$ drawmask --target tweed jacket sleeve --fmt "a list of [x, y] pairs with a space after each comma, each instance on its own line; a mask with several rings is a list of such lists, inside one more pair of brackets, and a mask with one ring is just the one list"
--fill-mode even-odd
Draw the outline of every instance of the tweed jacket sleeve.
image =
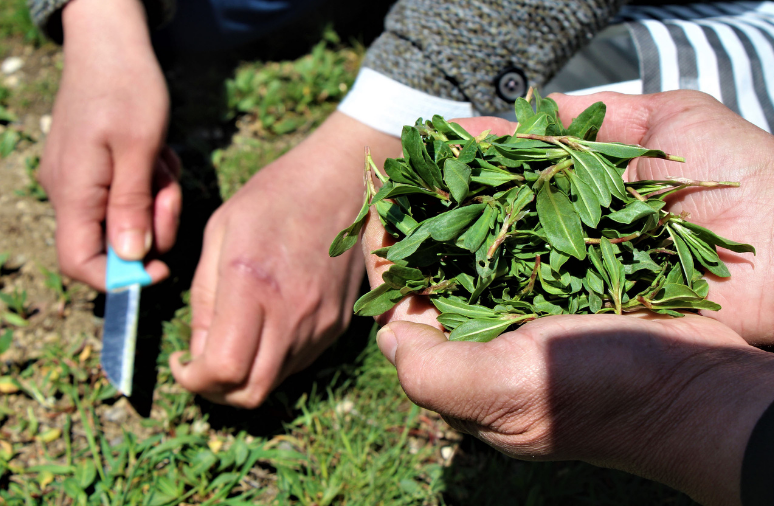
[[490, 112], [505, 110], [511, 106], [500, 98], [493, 83], [498, 75], [511, 69], [518, 69], [526, 78], [528, 85], [542, 85], [581, 47], [611, 20], [623, 4], [622, 0], [401, 0], [392, 8], [385, 22], [385, 31], [369, 49], [363, 65], [399, 82], [432, 95], [472, 103], [476, 110]]

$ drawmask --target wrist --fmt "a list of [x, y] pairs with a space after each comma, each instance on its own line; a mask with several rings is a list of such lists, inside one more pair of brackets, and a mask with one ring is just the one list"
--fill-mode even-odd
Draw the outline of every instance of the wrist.
[[[651, 425], [647, 431], [651, 444], [641, 452], [649, 456], [640, 460], [640, 466], [634, 472], [667, 484], [687, 493], [701, 504], [712, 505], [734, 505], [740, 503], [740, 485], [742, 464], [746, 447], [755, 424], [774, 399], [774, 356], [752, 347], [707, 350], [696, 353], [676, 363], [671, 375], [667, 380], [673, 387], [661, 398], [659, 404], [641, 423]], [[634, 444], [642, 447], [642, 440]]]
[[64, 49], [67, 53], [68, 48], [77, 47], [87, 44], [91, 46], [109, 46], [117, 44], [124, 46], [133, 47], [139, 45], [150, 47], [150, 38], [145, 8], [141, 0], [112, 0], [108, 2], [104, 0], [72, 0], [62, 9], [62, 25], [64, 33]]

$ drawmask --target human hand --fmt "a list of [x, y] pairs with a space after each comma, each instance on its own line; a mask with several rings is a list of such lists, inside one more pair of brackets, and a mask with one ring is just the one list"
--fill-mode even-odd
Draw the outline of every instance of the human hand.
[[752, 244], [757, 250], [756, 256], [735, 253], [719, 248], [718, 252], [731, 274], [730, 278], [719, 278], [707, 272], [709, 299], [722, 305], [720, 312], [702, 311], [703, 315], [722, 322], [753, 344], [774, 344], [774, 297], [768, 281], [774, 272], [773, 256], [774, 216], [769, 209], [774, 196], [774, 137], [749, 123], [706, 94], [692, 91], [677, 91], [652, 95], [638, 96], [604, 93], [580, 97], [552, 96], [557, 102], [562, 120], [566, 125], [586, 107], [597, 101], [603, 101], [607, 106], [607, 115], [599, 135], [600, 140], [642, 145], [684, 157], [687, 162], [679, 164], [661, 159], [635, 159], [628, 168], [629, 180], [681, 177], [697, 180], [720, 180], [741, 182], [739, 188], [690, 189], [679, 192], [668, 200], [668, 210], [675, 214], [688, 213], [689, 220], [731, 240]]
[[[169, 100], [163, 75], [151, 47], [143, 4], [138, 0], [73, 0], [63, 10], [65, 66], [53, 112], [52, 128], [46, 142], [39, 177], [55, 209], [57, 217], [57, 247], [61, 272], [104, 290], [106, 257], [103, 223], [107, 222], [107, 239], [118, 255], [128, 260], [141, 260], [152, 249], [163, 253], [174, 244], [181, 204], [181, 191], [176, 181], [179, 171], [179, 160], [169, 148], [162, 149], [168, 117]], [[151, 259], [145, 267], [154, 282], [167, 277], [169, 270], [163, 262]]]
[[192, 320], [191, 361], [185, 365], [180, 363], [180, 353], [170, 358], [171, 371], [182, 386], [215, 402], [253, 408], [261, 404], [270, 391], [288, 375], [307, 366], [347, 326], [362, 277], [363, 257], [352, 251], [333, 259], [328, 256], [329, 244], [339, 231], [349, 225], [363, 203], [363, 147], [369, 146], [378, 163], [401, 152], [398, 139], [371, 129], [337, 112], [296, 148], [260, 171], [213, 215], [206, 228], [204, 248], [191, 290]]
[[579, 459], [600, 466], [623, 470], [676, 487], [701, 503], [726, 506], [739, 504], [739, 480], [743, 455], [752, 428], [774, 398], [774, 365], [770, 354], [747, 345], [737, 334], [714, 320], [698, 316], [644, 320], [630, 316], [602, 315], [566, 315], [538, 319], [487, 343], [448, 341], [442, 332], [427, 325], [396, 321], [383, 328], [376, 338], [381, 350], [396, 367], [400, 381], [411, 401], [442, 414], [450, 426], [473, 435], [510, 456], [530, 461]]
[[[707, 504], [738, 504], [740, 463], [751, 428], [772, 400], [770, 393], [774, 374], [770, 355], [748, 346], [737, 333], [716, 321], [692, 315], [681, 319], [645, 319], [604, 315], [546, 317], [486, 343], [448, 342], [435, 318], [438, 312], [422, 297], [407, 297], [379, 320], [388, 325], [378, 338], [380, 348], [396, 366], [403, 387], [412, 400], [447, 417], [453, 426], [471, 433], [512, 456], [524, 458], [575, 459], [626, 470], [670, 484]], [[706, 179], [740, 180], [743, 188], [693, 192], [670, 202], [672, 212], [689, 211], [692, 220], [732, 239], [755, 243], [759, 255], [753, 259], [722, 252], [733, 277], [729, 280], [711, 279], [710, 297], [728, 308], [714, 318], [730, 323], [752, 341], [771, 339], [765, 309], [771, 298], [758, 299], [769, 268], [771, 218], [761, 207], [772, 187], [764, 168], [772, 137], [740, 119], [709, 98], [686, 92], [644, 97], [603, 94], [587, 97], [555, 97], [566, 122], [598, 99], [608, 104], [608, 117], [598, 138], [638, 144], [684, 156], [689, 161], [675, 173], [675, 164], [638, 162], [629, 167], [630, 179], [661, 179], [672, 176]], [[373, 213], [365, 229], [363, 245], [371, 287], [379, 284], [389, 262], [368, 253], [392, 242]], [[499, 120], [481, 118], [459, 122], [473, 134], [490, 127], [497, 134], [512, 133], [513, 126]]]

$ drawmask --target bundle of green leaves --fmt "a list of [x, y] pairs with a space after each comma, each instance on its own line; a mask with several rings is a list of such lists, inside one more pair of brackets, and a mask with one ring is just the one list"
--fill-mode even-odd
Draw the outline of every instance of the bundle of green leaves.
[[[374, 206], [385, 228], [398, 242], [372, 252], [394, 263], [383, 276], [384, 283], [360, 298], [355, 305], [356, 315], [384, 314], [408, 294], [428, 296], [440, 313], [438, 320], [450, 332], [450, 340], [488, 341], [516, 325], [547, 315], [567, 314], [622, 313], [643, 310], [680, 317], [684, 311], [718, 310], [721, 306], [707, 299], [709, 285], [703, 278], [704, 269], [722, 278], [730, 275], [715, 248], [754, 253], [752, 245], [735, 243], [664, 209], [666, 197], [687, 187], [739, 186], [735, 183], [684, 179], [624, 181], [623, 174], [630, 160], [639, 157], [655, 157], [680, 162], [681, 158], [639, 146], [595, 141], [606, 111], [601, 101], [588, 108], [565, 129], [558, 117], [556, 103], [535, 93], [534, 100], [519, 99], [515, 106], [519, 123], [514, 135], [498, 136], [485, 132], [475, 137], [456, 124], [437, 116], [404, 128], [402, 134], [403, 158], [386, 160], [383, 175], [366, 155], [366, 200], [353, 225], [339, 233], [330, 247], [331, 256], [338, 256], [356, 243], [370, 206]], [[383, 183], [377, 192], [373, 176]]]

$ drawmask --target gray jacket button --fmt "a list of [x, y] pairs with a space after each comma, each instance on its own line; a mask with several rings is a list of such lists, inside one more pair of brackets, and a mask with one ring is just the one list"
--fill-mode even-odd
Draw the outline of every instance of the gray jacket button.
[[514, 102], [517, 98], [525, 96], [527, 89], [527, 81], [523, 72], [517, 68], [510, 68], [502, 72], [496, 77], [494, 82], [497, 95], [502, 99], [508, 102]]

